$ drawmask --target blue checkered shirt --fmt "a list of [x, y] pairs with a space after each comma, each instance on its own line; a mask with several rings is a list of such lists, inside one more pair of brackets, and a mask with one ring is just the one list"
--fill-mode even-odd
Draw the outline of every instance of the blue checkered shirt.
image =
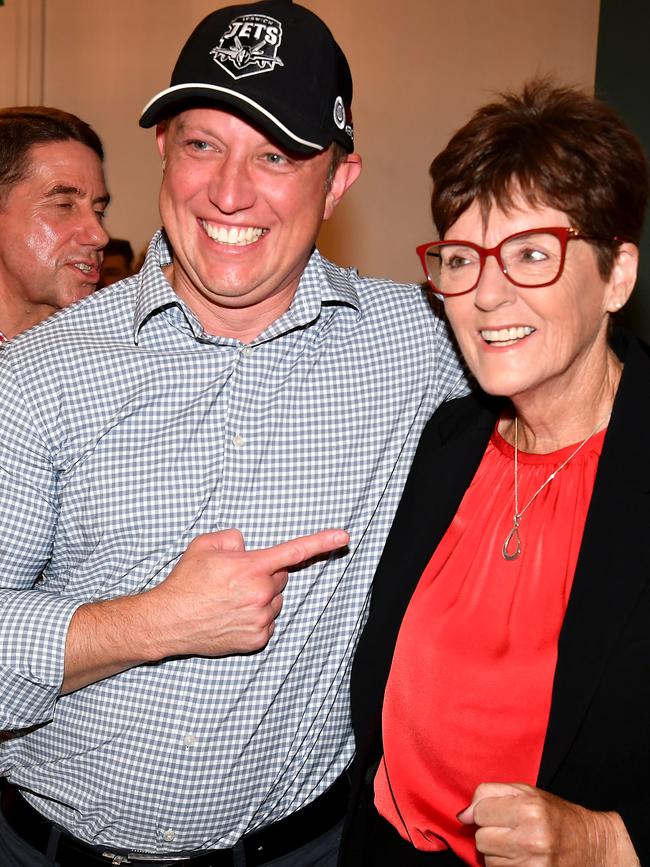
[[[0, 350], [0, 668], [0, 729], [27, 729], [0, 745], [0, 772], [27, 791], [28, 800], [44, 814], [87, 842], [160, 853], [232, 846], [244, 833], [291, 814], [323, 792], [348, 765], [353, 751], [348, 698], [349, 664], [366, 610], [371, 582], [422, 427], [441, 400], [467, 389], [446, 329], [418, 287], [362, 278], [313, 252], [290, 309], [250, 344], [206, 334], [192, 312], [177, 298], [160, 269], [172, 259], [163, 233], [156, 234], [140, 274], [98, 292], [20, 336]], [[140, 666], [61, 697], [66, 630], [79, 604], [143, 591], [163, 581], [195, 535], [231, 527], [240, 528], [250, 549], [333, 526], [346, 527], [351, 537], [349, 552], [292, 572], [284, 596], [284, 606], [269, 645], [259, 653], [214, 659], [184, 658]]]

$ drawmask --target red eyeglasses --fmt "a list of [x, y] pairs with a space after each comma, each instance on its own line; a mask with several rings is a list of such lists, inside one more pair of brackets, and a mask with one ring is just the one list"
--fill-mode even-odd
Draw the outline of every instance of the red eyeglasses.
[[518, 232], [507, 237], [494, 247], [486, 248], [472, 242], [460, 240], [444, 240], [421, 245], [416, 248], [427, 279], [434, 291], [444, 296], [462, 295], [471, 291], [478, 285], [487, 257], [494, 256], [507, 279], [516, 286], [526, 288], [539, 288], [553, 284], [561, 277], [565, 262], [567, 243], [571, 240], [581, 240], [621, 243], [620, 237], [603, 238], [585, 234], [572, 227], [545, 227]]

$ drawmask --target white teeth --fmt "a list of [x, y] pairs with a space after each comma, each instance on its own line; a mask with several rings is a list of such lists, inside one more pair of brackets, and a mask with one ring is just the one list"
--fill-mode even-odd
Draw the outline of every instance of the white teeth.
[[493, 330], [484, 329], [480, 331], [481, 336], [487, 343], [505, 343], [521, 339], [533, 333], [535, 329], [529, 326], [522, 326]]
[[201, 221], [201, 224], [210, 238], [222, 244], [244, 246], [253, 243], [259, 239], [265, 230], [257, 227], [230, 227], [230, 229], [223, 227], [216, 227], [206, 221]]
[[87, 273], [91, 271], [92, 270], [92, 266], [85, 263], [74, 263], [77, 268], [82, 271]]

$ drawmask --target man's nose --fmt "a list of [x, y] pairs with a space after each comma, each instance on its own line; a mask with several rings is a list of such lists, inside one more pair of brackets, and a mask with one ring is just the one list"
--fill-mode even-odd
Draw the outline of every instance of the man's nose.
[[103, 217], [92, 209], [84, 215], [84, 219], [80, 227], [80, 235], [83, 244], [99, 249], [105, 247], [109, 240], [109, 236], [103, 225]]
[[232, 214], [251, 207], [256, 197], [254, 184], [250, 172], [250, 168], [246, 161], [230, 154], [215, 167], [208, 186], [208, 195], [212, 203], [224, 214]]

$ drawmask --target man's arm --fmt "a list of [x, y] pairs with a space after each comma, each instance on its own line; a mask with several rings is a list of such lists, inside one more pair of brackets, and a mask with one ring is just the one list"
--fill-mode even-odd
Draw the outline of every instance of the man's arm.
[[219, 655], [257, 650], [269, 637], [280, 608], [287, 567], [345, 544], [348, 535], [330, 531], [260, 552], [245, 552], [239, 533], [213, 534], [193, 541], [164, 581], [155, 588], [130, 596], [84, 604], [84, 599], [65, 594], [65, 563], [51, 580], [37, 581], [52, 555], [56, 556], [55, 535], [66, 530], [60, 526], [56, 435], [47, 429], [13, 373], [9, 353], [0, 353], [0, 379], [3, 383], [3, 400], [0, 404], [0, 647], [0, 730], [19, 730], [51, 719], [59, 695], [139, 664], [185, 654]]
[[136, 595], [83, 605], [72, 616], [66, 642], [63, 693], [67, 693], [142, 663], [158, 661], [171, 656], [195, 655], [215, 657], [256, 651], [264, 647], [273, 633], [275, 620], [282, 608], [282, 592], [287, 582], [288, 569], [346, 545], [350, 538], [343, 530], [327, 530], [257, 551], [246, 551], [241, 534], [233, 529], [199, 537], [193, 541], [167, 578], [157, 587]]
[[37, 581], [51, 556], [58, 515], [56, 475], [50, 451], [26, 405], [22, 391], [13, 374], [8, 349], [0, 351], [0, 380], [3, 386], [0, 411], [0, 730], [17, 730], [48, 720], [61, 683], [65, 636], [70, 619], [80, 602], [49, 591], [46, 584]]
[[435, 382], [438, 404], [446, 400], [450, 400], [465, 396], [476, 385], [459, 350], [444, 311], [444, 302], [434, 298], [431, 302], [436, 319], [435, 325], [436, 333], [434, 362], [432, 366], [432, 371], [435, 377]]

